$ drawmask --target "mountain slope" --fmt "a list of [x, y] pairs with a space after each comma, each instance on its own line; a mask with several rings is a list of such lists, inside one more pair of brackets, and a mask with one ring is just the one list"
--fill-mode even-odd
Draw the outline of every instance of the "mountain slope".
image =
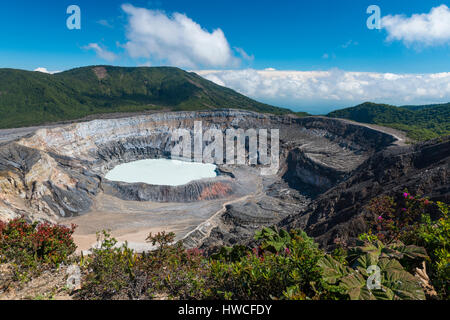
[[417, 140], [425, 140], [434, 138], [443, 135], [450, 134], [450, 103], [437, 105], [423, 106], [412, 106], [398, 107], [390, 105], [366, 102], [360, 105], [353, 107], [335, 111], [328, 114], [329, 117], [350, 119], [354, 121], [385, 126], [405, 131], [410, 138]]
[[281, 114], [290, 112], [289, 110], [275, 107], [257, 102], [230, 89], [215, 84], [193, 73], [189, 73], [177, 68], [168, 67], [142, 68], [129, 68], [105, 66], [94, 66], [75, 69], [53, 75], [35, 72], [11, 69], [0, 69], [0, 128], [7, 128], [34, 125], [58, 121], [77, 119], [93, 114], [119, 112], [127, 112], [151, 110], [197, 110], [223, 108], [245, 109], [254, 111]]

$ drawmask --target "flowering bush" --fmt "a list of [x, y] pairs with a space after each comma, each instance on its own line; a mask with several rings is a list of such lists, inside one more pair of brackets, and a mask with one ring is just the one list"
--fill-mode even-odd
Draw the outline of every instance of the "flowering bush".
[[406, 191], [401, 196], [395, 199], [393, 197], [385, 196], [373, 199], [368, 208], [371, 213], [377, 218], [371, 225], [372, 229], [372, 233], [376, 235], [378, 239], [386, 243], [399, 240], [405, 240], [417, 227], [421, 222], [423, 215], [430, 215], [433, 210], [431, 201], [426, 198], [418, 196], [413, 196]]
[[75, 251], [76, 247], [71, 236], [77, 227], [73, 225], [69, 228], [61, 225], [56, 225], [48, 223], [29, 223], [23, 218], [17, 218], [6, 223], [0, 223], [0, 262], [11, 262], [17, 266], [18, 275], [25, 275], [29, 269], [37, 270], [39, 266], [45, 266], [54, 267], [65, 261]]
[[6, 226], [6, 223], [0, 220], [0, 238], [1, 236], [3, 231]]
[[391, 197], [383, 197], [372, 200], [369, 209], [376, 218], [371, 224], [371, 229], [368, 234], [361, 235], [361, 239], [373, 242], [379, 240], [386, 244], [392, 243], [396, 241], [401, 241], [408, 245], [414, 245], [421, 246], [425, 248], [430, 258], [428, 259], [427, 264], [431, 281], [441, 298], [448, 298], [450, 287], [450, 222], [448, 214], [449, 209], [447, 204], [440, 202], [434, 202], [424, 197], [411, 195], [406, 189], [396, 201]]

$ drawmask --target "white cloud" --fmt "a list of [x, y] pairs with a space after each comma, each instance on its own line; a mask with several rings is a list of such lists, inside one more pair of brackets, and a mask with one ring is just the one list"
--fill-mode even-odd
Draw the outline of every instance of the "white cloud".
[[133, 58], [143, 58], [160, 61], [171, 65], [188, 68], [207, 67], [221, 68], [228, 67], [236, 67], [239, 63], [239, 59], [234, 56], [229, 44], [222, 30], [217, 29], [210, 33], [184, 14], [174, 13], [171, 17], [160, 11], [141, 8], [137, 8], [129, 4], [124, 4], [122, 8], [128, 16], [129, 20], [127, 28], [127, 42], [124, 46], [129, 54]]
[[315, 113], [325, 112], [345, 106], [350, 106], [369, 101], [399, 105], [437, 103], [450, 101], [450, 73], [424, 74], [402, 74], [359, 72], [348, 72], [337, 69], [326, 71], [295, 71], [261, 70], [248, 69], [244, 70], [209, 70], [195, 71], [200, 75], [220, 85], [232, 88], [241, 93], [260, 101], [288, 107], [298, 110], [303, 110]]
[[149, 61], [147, 61], [138, 65], [140, 67], [151, 67], [152, 65], [153, 64]]
[[340, 46], [345, 49], [346, 48], [347, 48], [351, 46], [357, 46], [359, 43], [357, 41], [349, 40], [347, 42]]
[[445, 4], [438, 7], [432, 8], [430, 12], [425, 14], [415, 14], [410, 17], [406, 17], [405, 15], [389, 15], [382, 18], [381, 25], [388, 33], [387, 41], [397, 40], [402, 41], [408, 46], [414, 44], [421, 44], [427, 46], [439, 45], [446, 43], [450, 43], [450, 10]]
[[253, 56], [255, 55], [251, 55], [247, 54], [247, 52], [243, 49], [238, 47], [234, 47], [235, 50], [240, 54], [243, 59], [249, 61], [253, 61], [255, 57]]
[[111, 52], [106, 49], [101, 47], [96, 43], [91, 43], [88, 45], [83, 47], [83, 49], [88, 50], [93, 50], [96, 52], [97, 56], [104, 60], [111, 62], [117, 59], [117, 55], [112, 52]]
[[104, 19], [100, 19], [102, 20], [97, 21], [97, 23], [105, 27], [109, 28], [113, 28], [113, 26], [109, 23], [110, 22]]
[[40, 72], [50, 74], [60, 73], [62, 71], [52, 71], [46, 70], [48, 69], [43, 67], [39, 67], [34, 70], [36, 72]]

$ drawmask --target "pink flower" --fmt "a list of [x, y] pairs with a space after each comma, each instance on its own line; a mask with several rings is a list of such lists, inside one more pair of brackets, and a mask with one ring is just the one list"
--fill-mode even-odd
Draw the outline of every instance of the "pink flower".
[[382, 216], [380, 216], [377, 218], [378, 220], [379, 221], [383, 220]]
[[410, 195], [409, 194], [405, 192], [406, 193], [403, 193], [404, 198], [406, 198]]

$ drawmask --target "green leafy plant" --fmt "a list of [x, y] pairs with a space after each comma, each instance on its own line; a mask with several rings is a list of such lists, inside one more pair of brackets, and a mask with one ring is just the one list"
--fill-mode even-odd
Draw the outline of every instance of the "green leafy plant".
[[431, 259], [430, 260], [429, 266], [431, 281], [438, 292], [443, 299], [448, 299], [448, 295], [450, 291], [450, 230], [449, 207], [445, 203], [437, 202], [436, 204], [439, 209], [440, 214], [439, 219], [433, 221], [429, 215], [424, 215], [422, 219], [422, 224], [417, 228], [416, 237], [416, 242], [422, 244], [428, 251]]
[[287, 232], [283, 230], [278, 231], [274, 228], [265, 228], [261, 231], [256, 233], [255, 239], [261, 241], [261, 245], [250, 252], [238, 247], [239, 254], [230, 259], [232, 251], [228, 249], [226, 254], [220, 255], [210, 262], [211, 273], [208, 283], [211, 289], [212, 298], [229, 299], [298, 299], [330, 297], [335, 294], [331, 287], [322, 282], [321, 270], [318, 265], [318, 261], [322, 258], [323, 254], [315, 242], [303, 232], [299, 231]]
[[131, 299], [152, 298], [156, 294], [163, 294], [169, 298], [176, 297], [185, 299], [203, 296], [203, 291], [207, 290], [204, 284], [208, 269], [205, 265], [207, 262], [199, 249], [186, 250], [181, 243], [173, 244], [174, 234], [162, 232], [155, 235], [150, 234], [147, 239], [151, 243], [157, 246], [155, 250], [139, 254], [130, 249], [126, 243], [119, 247], [116, 240], [108, 232], [104, 231], [98, 236], [99, 248], [94, 249], [91, 256], [86, 263], [87, 275], [79, 295], [80, 299]]
[[[336, 260], [330, 255], [326, 255], [319, 263], [323, 270], [324, 280], [331, 285], [336, 285], [340, 288], [353, 300], [391, 300], [404, 299], [425, 300], [425, 295], [417, 279], [403, 267], [399, 260], [419, 260], [427, 258], [426, 252], [421, 248], [414, 246], [406, 246], [401, 243], [396, 243], [386, 246], [378, 240], [376, 243], [362, 243], [358, 246], [350, 249], [347, 258], [348, 262], [348, 266]], [[368, 285], [371, 276], [370, 271], [373, 266], [379, 267], [380, 275], [380, 288], [370, 289]]]
[[82, 288], [81, 297], [88, 297], [94, 299], [110, 299], [121, 291], [121, 289], [127, 286], [130, 281], [133, 281], [135, 275], [133, 268], [136, 264], [139, 257], [128, 247], [126, 242], [121, 246], [117, 246], [117, 240], [110, 235], [109, 231], [104, 231], [97, 233], [97, 242], [100, 245], [96, 248], [93, 248], [87, 267], [89, 271]]
[[263, 240], [262, 249], [274, 253], [280, 252], [282, 250], [288, 247], [292, 239], [290, 234], [284, 229], [279, 230], [274, 226], [269, 228], [265, 227], [260, 231], [255, 232], [255, 240]]
[[[369, 207], [369, 211], [377, 218], [371, 224], [370, 239], [363, 235], [368, 240], [374, 241], [374, 236], [384, 243], [388, 243], [400, 241], [406, 244], [424, 247], [429, 256], [426, 263], [432, 285], [434, 286], [440, 298], [447, 299], [450, 288], [450, 254], [449, 250], [450, 238], [450, 220], [448, 214], [449, 210], [448, 205], [442, 202], [434, 202], [424, 197], [411, 195], [406, 189], [395, 202], [393, 197], [384, 197], [373, 199]], [[409, 270], [414, 269], [410, 267]]]

